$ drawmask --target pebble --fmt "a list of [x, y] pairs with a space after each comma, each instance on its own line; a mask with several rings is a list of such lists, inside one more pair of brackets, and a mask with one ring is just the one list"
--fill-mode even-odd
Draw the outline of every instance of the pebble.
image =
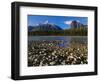
[[88, 63], [87, 59], [88, 55], [87, 56], [88, 52], [87, 46], [86, 44], [82, 44], [80, 45], [75, 43], [72, 45], [67, 46], [69, 47], [62, 47], [58, 45], [64, 42], [59, 40], [55, 41], [47, 41], [43, 40], [45, 41], [34, 41], [30, 42], [30, 44], [28, 46], [28, 66], [46, 66], [61, 65], [69, 65], [82, 64], [86, 64]]

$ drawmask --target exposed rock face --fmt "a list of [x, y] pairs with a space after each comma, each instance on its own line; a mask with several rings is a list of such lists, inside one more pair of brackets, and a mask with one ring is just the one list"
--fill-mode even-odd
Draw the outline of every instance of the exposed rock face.
[[70, 26], [72, 27], [70, 28], [85, 28], [83, 29], [87, 28], [87, 25], [85, 25], [81, 23], [74, 20], [75, 21], [72, 21]]

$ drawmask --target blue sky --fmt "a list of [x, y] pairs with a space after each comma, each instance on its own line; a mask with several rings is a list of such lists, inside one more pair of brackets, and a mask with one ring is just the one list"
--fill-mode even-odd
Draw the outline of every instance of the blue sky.
[[28, 26], [34, 26], [40, 24], [50, 23], [55, 24], [59, 26], [63, 29], [67, 29], [70, 28], [70, 24], [73, 20], [77, 20], [76, 21], [81, 23], [85, 25], [89, 24], [88, 23], [88, 18], [86, 17], [80, 17], [66, 16], [53, 16], [39, 15], [28, 15]]

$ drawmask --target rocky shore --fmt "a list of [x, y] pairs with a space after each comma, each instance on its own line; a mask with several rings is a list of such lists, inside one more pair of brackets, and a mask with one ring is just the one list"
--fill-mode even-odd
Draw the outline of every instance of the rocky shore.
[[[87, 64], [88, 62], [88, 52], [87, 43], [82, 44], [80, 43], [75, 43], [73, 42], [68, 44], [70, 45], [65, 44], [66, 43], [62, 40], [48, 41], [44, 41], [44, 40], [42, 41], [32, 41], [28, 43], [28, 66], [47, 66], [62, 65], [74, 65], [83, 64]], [[65, 46], [61, 46], [64, 44]]]

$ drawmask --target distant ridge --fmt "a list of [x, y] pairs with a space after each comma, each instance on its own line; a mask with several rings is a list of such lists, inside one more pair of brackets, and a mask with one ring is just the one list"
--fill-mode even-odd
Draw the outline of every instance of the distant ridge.
[[62, 28], [57, 25], [48, 23], [46, 24], [41, 24], [34, 26], [28, 26], [28, 30], [29, 32], [36, 31], [55, 31], [64, 30]]

